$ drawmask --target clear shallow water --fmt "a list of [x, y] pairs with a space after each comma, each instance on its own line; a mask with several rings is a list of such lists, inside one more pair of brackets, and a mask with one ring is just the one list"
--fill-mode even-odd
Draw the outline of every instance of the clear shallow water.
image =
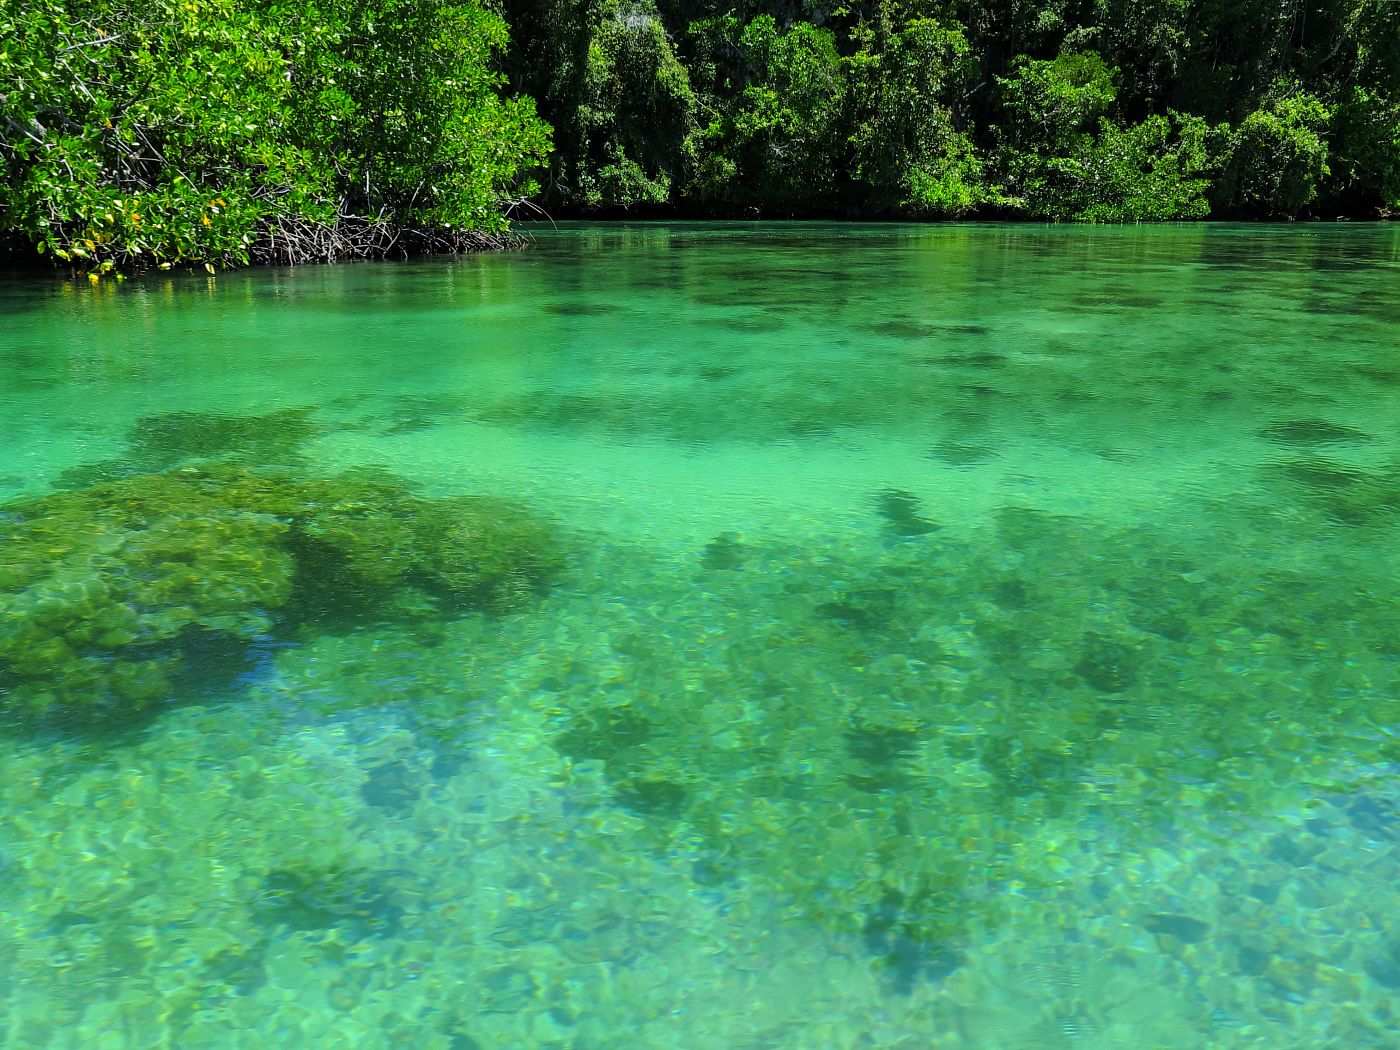
[[[10, 283], [0, 289], [0, 524], [11, 529], [0, 566], [20, 564], [13, 538], [60, 491], [89, 506], [98, 533], [120, 497], [193, 468], [321, 480], [370, 467], [412, 484], [422, 500], [500, 496], [544, 523], [562, 555], [547, 587], [476, 605], [315, 608], [255, 630], [206, 622], [140, 651], [179, 663], [153, 713], [34, 721], [43, 670], [5, 670], [7, 727], [0, 778], [0, 1044], [9, 1047], [969, 1047], [1391, 1047], [1400, 1017], [1400, 746], [1400, 230], [1384, 227], [1062, 229], [1052, 227], [644, 226], [548, 230], [528, 252], [443, 262], [259, 272], [98, 288]], [[79, 566], [108, 585], [168, 580], [167, 568], [132, 570], [127, 539]], [[13, 579], [0, 597], [0, 632], [50, 622]], [[403, 550], [370, 534], [356, 550], [389, 563]]]

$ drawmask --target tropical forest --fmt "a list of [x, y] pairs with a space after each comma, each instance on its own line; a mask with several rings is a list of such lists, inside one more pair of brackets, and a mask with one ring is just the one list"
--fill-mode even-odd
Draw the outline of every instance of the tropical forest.
[[971, 217], [1110, 223], [1204, 219], [1378, 219], [1400, 209], [1400, 12], [1387, 0], [1143, 0], [795, 3], [649, 0], [377, 0], [296, 5], [276, 0], [8, 0], [0, 13], [0, 226], [10, 246], [97, 273], [155, 265], [302, 262], [496, 244], [513, 216], [940, 219]]

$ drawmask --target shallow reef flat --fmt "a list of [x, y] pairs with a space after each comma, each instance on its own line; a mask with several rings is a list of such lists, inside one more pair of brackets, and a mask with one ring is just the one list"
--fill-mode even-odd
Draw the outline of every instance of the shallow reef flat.
[[784, 547], [732, 535], [663, 556], [604, 542], [581, 548], [550, 593], [506, 615], [358, 627], [275, 651], [267, 671], [233, 698], [166, 712], [129, 744], [22, 748], [5, 774], [3, 842], [12, 867], [5, 904], [26, 916], [5, 950], [22, 973], [21, 1030], [58, 1048], [99, 1027], [201, 1047], [250, 1047], [275, 1037], [362, 1045], [601, 1047], [628, 1025], [638, 1046], [902, 1047], [937, 1031], [948, 1046], [1140, 1046], [1144, 1031], [1163, 1045], [1382, 1047], [1393, 1022], [1394, 942], [1385, 917], [1400, 904], [1395, 782], [1393, 605], [1357, 605], [1346, 584], [1315, 586], [1323, 566], [1354, 582], [1357, 552], [1342, 544], [1241, 543], [1236, 521], [1112, 532], [1028, 508], [1007, 511], [981, 543], [897, 527], [900, 518], [937, 512], [877, 493], [893, 524]]
[[1392, 365], [1397, 230], [1388, 227], [1065, 229], [703, 225], [582, 227], [541, 233], [531, 252], [402, 267], [366, 265], [62, 291], [0, 332], [0, 362], [24, 377], [3, 397], [0, 527], [0, 1047], [4, 1050], [248, 1050], [287, 1046], [446, 1050], [832, 1050], [1393, 1050], [1400, 982], [1400, 602], [1400, 390]]
[[213, 644], [249, 643], [280, 631], [324, 629], [358, 621], [425, 618], [444, 608], [508, 609], [528, 600], [557, 568], [561, 557], [547, 528], [521, 507], [490, 498], [423, 499], [392, 478], [365, 474], [314, 480], [217, 464], [131, 477], [0, 505], [0, 704], [8, 714], [41, 719], [116, 721], [166, 701], [192, 672], [190, 654]]

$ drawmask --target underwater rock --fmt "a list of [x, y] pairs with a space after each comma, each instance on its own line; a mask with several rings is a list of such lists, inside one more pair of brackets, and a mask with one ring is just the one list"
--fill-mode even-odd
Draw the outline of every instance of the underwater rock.
[[1072, 767], [1066, 756], [1051, 749], [1026, 745], [1013, 737], [995, 737], [988, 740], [981, 755], [982, 765], [1008, 797], [1023, 798], [1039, 795], [1046, 797], [1048, 805], [1054, 806], [1052, 797], [1072, 782]]
[[54, 486], [61, 489], [82, 489], [105, 482], [122, 479], [141, 472], [124, 459], [116, 458], [75, 465], [59, 473]]
[[845, 742], [848, 753], [854, 758], [862, 762], [877, 766], [886, 766], [914, 753], [918, 744], [918, 733], [911, 728], [861, 725], [849, 728], [845, 734]]
[[922, 516], [919, 512], [922, 508], [921, 501], [909, 492], [896, 489], [889, 489], [881, 492], [876, 496], [877, 511], [886, 520], [888, 528], [898, 536], [914, 536], [927, 534], [940, 528], [938, 524]]
[[1122, 692], [1133, 685], [1138, 675], [1138, 657], [1134, 648], [1121, 642], [1096, 634], [1086, 634], [1080, 658], [1074, 668], [1075, 673], [1089, 685], [1103, 692], [1113, 693]]
[[1361, 470], [1319, 459], [1289, 461], [1282, 464], [1278, 468], [1283, 477], [1314, 493], [1321, 494], [1343, 491], [1363, 482], [1367, 476]]
[[1030, 605], [1031, 593], [1025, 580], [1017, 577], [1009, 577], [996, 582], [989, 590], [989, 595], [993, 601], [1004, 609], [1017, 611], [1026, 609]]
[[659, 779], [635, 779], [618, 784], [615, 788], [615, 796], [621, 805], [639, 814], [677, 818], [683, 810], [688, 796], [685, 786], [672, 781]]
[[1185, 944], [1197, 944], [1204, 940], [1210, 932], [1210, 926], [1206, 923], [1188, 916], [1170, 913], [1157, 913], [1148, 915], [1142, 920], [1142, 924], [1149, 932], [1171, 936]]
[[890, 985], [897, 994], [909, 995], [920, 978], [937, 981], [949, 976], [962, 965], [963, 955], [944, 941], [937, 931], [944, 922], [938, 917], [956, 906], [942, 895], [919, 892], [910, 897], [895, 890], [887, 890], [881, 900], [866, 914], [863, 931], [867, 952], [883, 961]]
[[390, 761], [375, 767], [370, 771], [366, 780], [360, 787], [361, 795], [367, 805], [390, 811], [409, 810], [422, 794], [424, 777], [403, 761]]
[[404, 395], [392, 399], [392, 410], [383, 415], [372, 417], [375, 422], [382, 423], [383, 429], [379, 432], [386, 436], [397, 436], [422, 431], [468, 418], [468, 412], [474, 403], [471, 398], [454, 395]]
[[1366, 973], [1381, 986], [1393, 990], [1400, 991], [1400, 938], [1393, 938], [1383, 948], [1363, 963]]
[[262, 414], [242, 416], [184, 411], [140, 417], [129, 430], [126, 451], [119, 457], [81, 464], [66, 469], [58, 476], [57, 488], [77, 490], [138, 475], [161, 472], [188, 463], [216, 461], [261, 466], [289, 467], [301, 462], [301, 447], [323, 431], [312, 419], [312, 409], [295, 407]]
[[735, 533], [727, 532], [718, 535], [704, 547], [702, 555], [702, 566], [710, 570], [734, 570], [742, 567], [746, 551], [744, 545]]
[[381, 476], [299, 479], [229, 466], [210, 466], [134, 477], [7, 503], [0, 514], [0, 707], [25, 716], [108, 717], [153, 707], [170, 695], [172, 677], [184, 669], [190, 639], [213, 634], [253, 643], [277, 627], [348, 625], [430, 605], [439, 612], [470, 608], [501, 612], [517, 607], [555, 572], [561, 560], [548, 529], [517, 506], [481, 497], [429, 500], [414, 496], [398, 481]]
[[159, 471], [193, 460], [225, 458], [251, 464], [271, 464], [286, 465], [297, 461], [301, 446], [320, 434], [322, 428], [312, 420], [312, 409], [290, 408], [268, 413], [242, 416], [182, 411], [144, 417], [137, 420], [128, 437], [127, 461], [135, 466], [138, 473]]
[[969, 467], [996, 457], [998, 453], [993, 449], [987, 446], [950, 441], [944, 441], [930, 450], [930, 455], [943, 461], [954, 467]]
[[1241, 944], [1238, 949], [1238, 969], [1241, 974], [1248, 977], [1257, 977], [1262, 975], [1266, 970], [1271, 957], [1269, 952], [1250, 944]]
[[819, 604], [815, 609], [818, 614], [833, 621], [842, 626], [864, 629], [875, 629], [884, 622], [880, 615], [853, 603], [840, 601]]
[[1328, 444], [1369, 442], [1373, 440], [1370, 436], [1353, 428], [1318, 419], [1300, 419], [1276, 422], [1265, 427], [1258, 432], [1261, 437], [1277, 444], [1304, 447]]
[[1315, 506], [1330, 520], [1339, 524], [1357, 526], [1387, 524], [1400, 516], [1400, 468], [1393, 465], [1381, 471], [1369, 471], [1321, 458], [1308, 458], [1267, 465], [1265, 473], [1279, 479], [1305, 501]]
[[404, 912], [385, 887], [377, 885], [362, 873], [345, 871], [313, 872], [282, 870], [268, 873], [255, 900], [254, 914], [262, 925], [292, 931], [317, 931], [341, 927], [347, 940], [362, 940], [368, 937], [388, 937], [396, 933]]
[[819, 616], [833, 621], [841, 626], [864, 631], [874, 631], [888, 626], [894, 615], [897, 596], [894, 591], [879, 588], [842, 593], [836, 600], [818, 604], [814, 610]]
[[1352, 826], [1365, 833], [1377, 837], [1395, 838], [1400, 835], [1400, 808], [1389, 801], [1362, 794], [1353, 798], [1347, 808], [1347, 814]]

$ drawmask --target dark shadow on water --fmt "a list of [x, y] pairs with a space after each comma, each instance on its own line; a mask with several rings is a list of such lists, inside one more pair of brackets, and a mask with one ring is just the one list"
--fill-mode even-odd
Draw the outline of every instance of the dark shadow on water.
[[904, 490], [896, 489], [885, 489], [875, 496], [876, 512], [885, 520], [887, 530], [896, 535], [907, 537], [924, 535], [937, 530], [942, 526], [922, 515], [922, 502], [914, 495]]
[[[963, 954], [952, 943], [928, 940], [927, 931], [930, 923], [939, 924], [944, 921], [936, 914], [945, 908], [955, 909], [956, 905], [933, 894], [915, 895], [912, 899], [892, 889], [865, 917], [863, 935], [867, 951], [882, 962], [886, 979], [894, 992], [901, 995], [910, 995], [918, 981], [940, 981], [962, 966]], [[956, 925], [951, 916], [947, 920], [952, 927]]]
[[698, 375], [702, 380], [713, 382], [734, 378], [740, 374], [741, 369], [731, 366], [709, 366], [701, 369]]
[[1400, 465], [1378, 470], [1370, 470], [1317, 457], [1267, 463], [1261, 471], [1266, 485], [1280, 488], [1293, 500], [1318, 511], [1337, 524], [1352, 526], [1385, 526], [1400, 523]]
[[1280, 421], [1264, 427], [1258, 432], [1261, 437], [1275, 444], [1298, 447], [1309, 447], [1321, 445], [1366, 443], [1374, 440], [1371, 436], [1350, 427], [1334, 423], [1323, 419], [1306, 418]]
[[709, 320], [703, 323], [718, 328], [741, 332], [776, 332], [788, 326], [787, 320], [767, 312], [743, 317], [723, 317]]
[[911, 341], [924, 341], [943, 336], [983, 336], [989, 334], [992, 329], [981, 324], [950, 322], [946, 323], [926, 322], [907, 319], [896, 319], [860, 326], [861, 330], [892, 339]]
[[930, 450], [930, 455], [952, 466], [962, 468], [972, 467], [996, 458], [1000, 455], [995, 448], [989, 446], [953, 441], [944, 441]]
[[980, 353], [948, 354], [935, 357], [921, 358], [919, 363], [934, 366], [977, 369], [993, 369], [1003, 367], [1010, 362], [1006, 355], [993, 352]]
[[586, 317], [611, 315], [620, 312], [620, 307], [610, 303], [596, 301], [549, 302], [542, 307], [545, 312], [559, 316], [570, 317]]
[[1351, 369], [1357, 374], [1379, 385], [1390, 387], [1400, 387], [1400, 368], [1387, 368], [1382, 366], [1370, 364], [1354, 364]]
[[304, 445], [322, 435], [324, 428], [314, 419], [315, 409], [300, 407], [254, 415], [240, 416], [184, 411], [141, 417], [129, 430], [123, 456], [74, 466], [62, 472], [56, 480], [56, 488], [77, 490], [112, 481], [163, 471], [183, 464], [201, 462], [243, 463], [261, 468], [293, 467], [302, 466]]

